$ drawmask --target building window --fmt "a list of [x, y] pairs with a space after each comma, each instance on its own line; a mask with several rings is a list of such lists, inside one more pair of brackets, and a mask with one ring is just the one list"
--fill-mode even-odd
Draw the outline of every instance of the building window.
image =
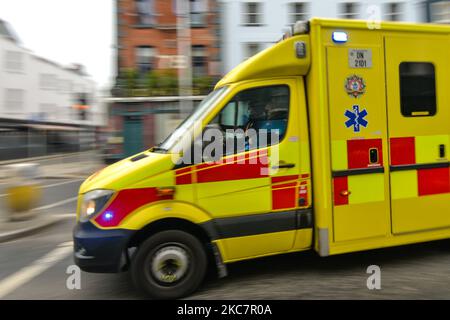
[[245, 43], [244, 46], [244, 59], [247, 59], [251, 57], [261, 51], [262, 47], [263, 46], [259, 43]]
[[384, 6], [386, 6], [386, 12], [385, 17], [386, 15], [386, 20], [391, 21], [401, 21], [402, 19], [403, 12], [402, 9], [403, 4], [401, 3], [388, 3]]
[[23, 53], [19, 52], [11, 51], [6, 51], [5, 56], [5, 70], [9, 72], [22, 72], [24, 69], [24, 65], [23, 61], [24, 57]]
[[295, 22], [300, 21], [304, 21], [308, 20], [308, 10], [309, 4], [304, 2], [295, 2], [293, 3], [289, 3], [288, 6], [288, 15], [289, 19], [288, 20], [290, 24], [295, 24]]
[[41, 74], [40, 77], [40, 88], [44, 90], [56, 90], [58, 87], [58, 81], [56, 76], [51, 74]]
[[147, 73], [155, 68], [155, 58], [156, 52], [155, 48], [148, 46], [138, 46], [140, 47], [136, 47], [136, 65], [138, 73], [142, 75], [147, 74]]
[[401, 111], [402, 115], [407, 117], [416, 116], [432, 116], [436, 114], [436, 101], [435, 68], [432, 63], [424, 62], [402, 62], [399, 67], [400, 79]]
[[356, 19], [358, 16], [358, 3], [352, 2], [345, 2], [339, 4], [340, 8], [339, 13], [339, 17], [345, 19]]
[[440, 1], [436, 2], [432, 2], [431, 5], [430, 9], [431, 17], [431, 22], [438, 23], [445, 23], [450, 24], [450, 1]]
[[73, 84], [71, 80], [60, 80], [60, 88], [62, 93], [71, 93], [72, 91]]
[[262, 24], [263, 22], [263, 4], [259, 2], [245, 2], [244, 4], [243, 23], [244, 25], [251, 26], [257, 26]]
[[208, 70], [207, 69], [207, 59], [206, 50], [205, 46], [192, 46], [192, 72], [194, 77], [197, 77], [206, 75]]
[[138, 15], [139, 24], [144, 25], [155, 25], [156, 23], [156, 19], [155, 0], [135, 0], [136, 7], [136, 11]]
[[7, 110], [7, 113], [16, 113], [16, 111], [22, 110], [24, 106], [24, 97], [25, 93], [24, 90], [20, 89], [6, 89], [5, 92], [5, 106]]
[[205, 0], [190, 0], [190, 18], [191, 26], [196, 27], [202, 27], [206, 26], [207, 22], [206, 20], [207, 6], [207, 1]]

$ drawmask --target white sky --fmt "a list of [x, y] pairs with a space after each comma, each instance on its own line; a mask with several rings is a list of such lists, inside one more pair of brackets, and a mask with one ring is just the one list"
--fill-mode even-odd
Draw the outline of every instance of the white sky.
[[113, 52], [114, 9], [112, 0], [0, 0], [0, 18], [7, 21], [15, 31], [24, 46], [38, 55], [64, 65], [72, 63], [80, 63], [84, 65], [87, 71], [97, 83], [98, 87], [104, 88], [112, 83], [113, 69], [114, 64], [113, 57]]

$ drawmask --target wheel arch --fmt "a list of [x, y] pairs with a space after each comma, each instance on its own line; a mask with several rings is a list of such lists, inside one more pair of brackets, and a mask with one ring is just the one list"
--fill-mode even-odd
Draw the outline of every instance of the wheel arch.
[[162, 231], [171, 230], [177, 230], [186, 232], [191, 234], [197, 237], [202, 243], [206, 244], [211, 243], [212, 239], [206, 230], [199, 225], [188, 220], [180, 218], [172, 217], [167, 217], [152, 222], [148, 224], [136, 232], [129, 240], [128, 247], [136, 247], [145, 240], [152, 235]]
[[[209, 265], [216, 266], [217, 275], [221, 278], [227, 276], [227, 271], [222, 258], [223, 254], [213, 241], [215, 235], [215, 231], [208, 222], [208, 227], [206, 227], [185, 219], [173, 217], [167, 217], [150, 223], [135, 233], [130, 239], [127, 246], [128, 249], [135, 247], [139, 247], [140, 244], [151, 236], [158, 233], [158, 232], [170, 230], [177, 230], [186, 232], [197, 238], [202, 244], [206, 253]], [[131, 256], [129, 260], [131, 261]]]

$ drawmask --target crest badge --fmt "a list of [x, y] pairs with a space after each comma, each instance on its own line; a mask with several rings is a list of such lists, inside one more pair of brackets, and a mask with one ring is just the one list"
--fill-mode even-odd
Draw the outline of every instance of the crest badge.
[[348, 95], [352, 97], [357, 98], [364, 94], [366, 86], [363, 78], [356, 75], [352, 75], [348, 77], [347, 76], [345, 83], [345, 89]]

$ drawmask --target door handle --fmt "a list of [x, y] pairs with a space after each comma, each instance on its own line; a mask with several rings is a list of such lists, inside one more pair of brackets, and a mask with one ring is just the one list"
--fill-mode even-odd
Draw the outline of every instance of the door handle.
[[280, 161], [278, 165], [279, 166], [273, 166], [272, 169], [276, 169], [289, 168], [294, 168], [295, 166], [295, 164], [293, 163], [285, 163], [284, 161]]
[[439, 148], [439, 158], [445, 158], [445, 154], [446, 154], [445, 150], [445, 146], [444, 144], [440, 144], [438, 148]]
[[369, 149], [369, 160], [370, 164], [373, 164], [378, 163], [379, 159], [378, 153], [378, 149], [376, 148], [373, 148]]

